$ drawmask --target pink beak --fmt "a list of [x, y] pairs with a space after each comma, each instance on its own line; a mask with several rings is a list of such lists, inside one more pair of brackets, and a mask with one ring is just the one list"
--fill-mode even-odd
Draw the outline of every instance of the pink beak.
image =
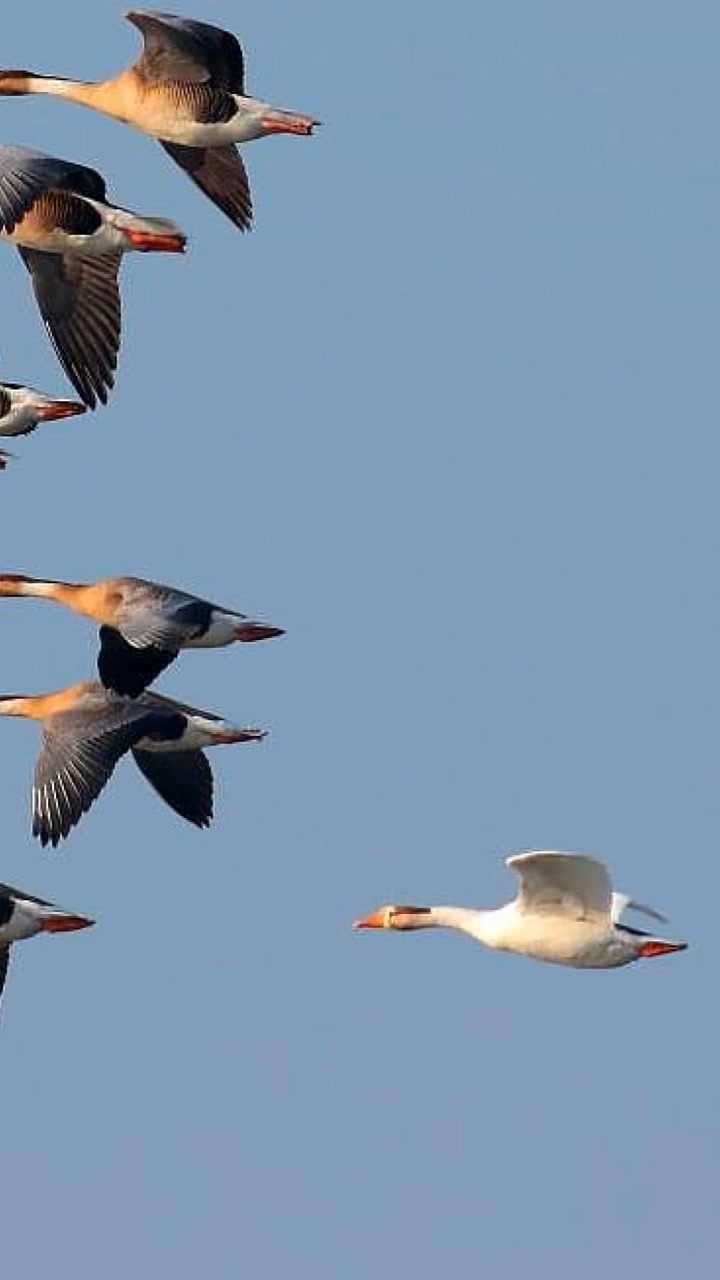
[[180, 233], [164, 233], [129, 229], [125, 229], [125, 235], [135, 249], [145, 252], [158, 251], [184, 253], [187, 241], [185, 236]]
[[230, 744], [244, 742], [262, 741], [269, 731], [255, 728], [241, 728], [236, 730], [230, 730], [226, 733], [218, 734], [214, 741], [224, 744]]
[[56, 420], [81, 414], [86, 412], [86, 406], [82, 403], [65, 400], [59, 400], [46, 403], [38, 407], [35, 411], [38, 418], [43, 421]]
[[285, 634], [284, 630], [270, 625], [250, 620], [238, 625], [235, 632], [236, 640], [244, 642], [252, 642], [276, 637]]
[[310, 136], [316, 126], [320, 125], [322, 121], [306, 116], [280, 111], [272, 111], [263, 117], [261, 122], [264, 134], [283, 133]]
[[88, 917], [66, 913], [45, 916], [41, 922], [41, 929], [46, 932], [53, 933], [76, 931], [94, 925], [95, 921]]

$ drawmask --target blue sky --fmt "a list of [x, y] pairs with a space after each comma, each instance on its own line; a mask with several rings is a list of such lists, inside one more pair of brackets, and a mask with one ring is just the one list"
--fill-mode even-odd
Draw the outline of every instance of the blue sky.
[[[3, 138], [99, 166], [119, 203], [178, 220], [192, 240], [187, 258], [130, 256], [122, 267], [125, 326], [117, 388], [108, 410], [47, 427], [13, 447], [19, 458], [0, 480], [3, 569], [84, 580], [126, 571], [174, 583], [286, 627], [278, 642], [184, 656], [157, 686], [172, 695], [272, 731], [265, 744], [214, 751], [218, 820], [206, 834], [180, 823], [124, 761], [103, 797], [57, 854], [29, 839], [28, 793], [38, 734], [17, 720], [0, 722], [3, 879], [98, 918], [95, 930], [18, 947], [1, 1014], [6, 1188], [3, 1265], [63, 1276], [251, 1274], [363, 1280], [371, 1270], [404, 1267], [423, 1280], [452, 1265], [512, 1280], [524, 1271], [599, 1279], [615, 1259], [663, 1278], [712, 1266], [719, 1186], [716, 955], [718, 870], [718, 388], [720, 169], [717, 138], [720, 13], [713, 3], [455, 4], [433, 12], [411, 4], [197, 4], [193, 14], [237, 31], [246, 49], [251, 91], [327, 121], [313, 140], [273, 138], [247, 147], [257, 230], [242, 238], [148, 139], [67, 104], [39, 98], [2, 101]], [[584, 849], [608, 860], [617, 885], [669, 913], [687, 954], [610, 973], [562, 971], [474, 948], [458, 936], [354, 936], [350, 920], [386, 900], [495, 905], [515, 890], [502, 855], [526, 846]], [[138, 45], [114, 3], [16, 7], [4, 18], [2, 63], [92, 79], [122, 68]], [[39, 602], [2, 603], [4, 690], [50, 690], [93, 672], [95, 633], [80, 619]], [[3, 376], [69, 393], [41, 327], [19, 257], [3, 250]]]

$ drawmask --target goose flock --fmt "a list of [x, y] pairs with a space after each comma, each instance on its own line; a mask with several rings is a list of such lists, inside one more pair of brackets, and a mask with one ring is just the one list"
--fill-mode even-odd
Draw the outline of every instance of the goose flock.
[[[204, 750], [211, 745], [260, 742], [266, 733], [150, 691], [148, 686], [188, 648], [214, 648], [280, 637], [282, 628], [174, 587], [127, 575], [90, 583], [49, 580], [9, 571], [0, 573], [0, 597], [53, 600], [99, 626], [98, 677], [53, 692], [0, 695], [0, 715], [36, 720], [43, 732], [32, 788], [32, 833], [44, 846], [65, 840], [100, 794], [121, 758], [129, 752], [151, 787], [179, 817], [201, 828], [213, 819], [213, 775]], [[105, 178], [97, 169], [17, 144], [0, 146], [0, 239], [18, 248], [56, 356], [79, 399], [61, 398], [20, 383], [0, 381], [0, 437], [23, 436], [44, 423], [72, 417], [106, 404], [114, 385], [121, 340], [121, 300], [118, 280], [123, 255], [132, 251], [183, 254], [188, 240], [174, 220], [133, 212], [111, 200]], [[243, 51], [235, 36], [210, 24], [161, 12], [133, 10], [125, 15], [143, 37], [143, 53], [132, 65], [107, 81], [76, 80], [20, 69], [0, 70], [0, 96], [49, 95], [88, 107], [157, 139], [170, 157], [241, 232], [251, 228], [253, 209], [249, 178], [237, 145], [274, 134], [312, 135], [320, 120], [246, 95]], [[386, 905], [355, 922], [358, 929], [412, 930], [443, 927], [458, 930], [491, 948], [515, 952], [542, 961], [582, 968], [611, 968], [684, 949], [686, 944], [630, 927], [620, 917], [630, 908], [662, 921], [664, 916], [613, 890], [604, 864], [587, 854], [531, 850], [508, 857], [507, 864], [520, 878], [519, 896], [504, 907], [483, 911], [447, 906]], [[7, 885], [0, 885], [0, 993], [4, 985], [11, 945], [39, 933], [81, 931], [95, 922]], [[0, 471], [12, 455], [0, 448]]]

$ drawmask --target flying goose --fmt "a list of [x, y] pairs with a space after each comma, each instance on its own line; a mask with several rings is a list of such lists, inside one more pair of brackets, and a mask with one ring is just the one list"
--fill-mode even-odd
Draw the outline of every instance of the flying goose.
[[46, 76], [24, 70], [0, 70], [0, 95], [50, 94], [92, 108], [158, 139], [168, 154], [183, 168], [193, 182], [242, 230], [249, 229], [252, 219], [252, 203], [246, 170], [235, 144], [277, 133], [310, 135], [320, 120], [273, 107], [265, 101], [248, 96], [245, 91], [243, 51], [235, 36], [210, 24], [156, 11], [131, 10], [124, 16], [140, 30], [144, 41], [143, 53], [135, 63], [110, 80], [91, 82]]
[[213, 816], [213, 775], [202, 749], [207, 746], [262, 740], [265, 730], [238, 727], [213, 714], [152, 693], [144, 693], [134, 700], [122, 699], [98, 682], [82, 682], [45, 695], [6, 695], [0, 697], [0, 715], [25, 717], [38, 721], [43, 727], [41, 750], [36, 765], [32, 793], [32, 832], [42, 843], [56, 845], [65, 838], [103, 790], [120, 758], [131, 750], [137, 766], [163, 800], [183, 818], [200, 827], [208, 826]]
[[134, 577], [116, 577], [89, 584], [41, 580], [19, 574], [0, 574], [0, 596], [20, 596], [44, 598], [58, 602], [100, 624], [100, 647], [98, 670], [103, 684], [121, 694], [134, 698], [175, 659], [182, 648], [223, 647], [236, 641], [251, 642], [283, 635], [283, 630], [172, 587]]
[[402, 931], [441, 927], [456, 929], [491, 948], [514, 952], [547, 962], [581, 968], [615, 968], [641, 959], [686, 949], [687, 943], [670, 941], [620, 923], [620, 915], [629, 907], [663, 922], [666, 917], [613, 891], [605, 864], [585, 854], [553, 851], [528, 851], [507, 857], [506, 865], [520, 877], [520, 891], [515, 900], [500, 908], [481, 910], [449, 906], [386, 905], [354, 923], [357, 929], [390, 929]]
[[117, 277], [123, 253], [134, 250], [181, 253], [186, 247], [186, 237], [175, 224], [165, 219], [147, 218], [108, 203], [104, 178], [95, 170], [18, 146], [0, 146], [0, 239], [15, 245], [30, 273], [37, 303], [59, 360], [83, 402], [93, 409], [99, 401], [106, 403], [109, 389], [113, 386], [121, 333], [121, 308]]

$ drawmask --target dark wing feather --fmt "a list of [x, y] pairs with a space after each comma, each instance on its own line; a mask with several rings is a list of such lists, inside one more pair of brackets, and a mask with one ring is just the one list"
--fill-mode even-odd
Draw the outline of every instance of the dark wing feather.
[[0, 386], [0, 420], [5, 416], [10, 413], [12, 403], [10, 396], [3, 386]]
[[45, 730], [41, 752], [37, 762], [32, 795], [33, 834], [45, 845], [50, 841], [55, 847], [61, 838], [65, 838], [103, 790], [121, 756], [148, 734], [176, 729], [181, 733], [185, 718], [149, 709], [120, 707], [116, 713], [125, 717], [122, 721], [109, 727], [106, 720], [95, 731], [78, 729], [78, 721], [70, 713], [58, 719], [57, 725], [50, 724]]
[[105, 405], [109, 389], [113, 386], [121, 333], [121, 305], [117, 278], [121, 259], [121, 253], [109, 253], [98, 256], [75, 254], [54, 254], [20, 247], [19, 251], [31, 275], [35, 295], [49, 335], [64, 370], [85, 404], [94, 409], [98, 399]]
[[10, 951], [10, 945], [0, 946], [0, 995], [1, 997], [5, 985], [9, 963]]
[[99, 675], [104, 686], [128, 697], [135, 698], [164, 670], [177, 658], [178, 651], [163, 649], [153, 645], [138, 648], [130, 645], [118, 631], [107, 626], [100, 626], [100, 650], [97, 663]]
[[213, 779], [211, 769], [203, 751], [153, 752], [133, 750], [132, 754], [141, 772], [160, 796], [177, 814], [199, 827], [205, 827], [210, 824], [213, 814]]
[[98, 172], [85, 166], [69, 162], [21, 147], [0, 147], [0, 229], [11, 233], [16, 225], [33, 204], [39, 195], [52, 189], [70, 190], [100, 201], [106, 201], [106, 188], [104, 180]]
[[161, 141], [162, 147], [185, 171], [194, 183], [243, 231], [248, 230], [252, 222], [252, 201], [247, 173], [242, 159], [235, 145], [209, 148], [194, 148]]
[[209, 24], [157, 11], [130, 11], [125, 15], [142, 33], [144, 40], [143, 54], [134, 65], [137, 72], [146, 79], [186, 81], [197, 83], [210, 82], [213, 86], [233, 93], [244, 94], [244, 61], [241, 46], [234, 35]]

